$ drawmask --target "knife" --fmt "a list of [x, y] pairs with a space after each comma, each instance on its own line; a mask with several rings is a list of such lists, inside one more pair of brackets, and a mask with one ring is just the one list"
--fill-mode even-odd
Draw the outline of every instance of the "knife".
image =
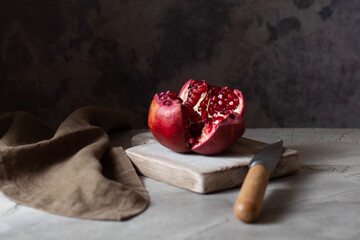
[[258, 152], [252, 159], [249, 163], [249, 170], [242, 185], [236, 202], [234, 206], [234, 212], [236, 217], [240, 220], [246, 223], [250, 223], [256, 220], [260, 213], [264, 196], [265, 191], [268, 183], [270, 174], [275, 168], [281, 155], [283, 147], [283, 140], [280, 140], [267, 146]]

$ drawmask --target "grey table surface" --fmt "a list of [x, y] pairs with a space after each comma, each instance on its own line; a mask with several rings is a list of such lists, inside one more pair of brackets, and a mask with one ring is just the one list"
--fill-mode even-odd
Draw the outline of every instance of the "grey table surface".
[[[283, 138], [285, 147], [295, 149], [299, 151], [302, 164], [302, 168], [297, 174], [276, 179], [270, 181], [265, 196], [262, 212], [257, 222], [253, 224], [245, 224], [237, 220], [233, 214], [232, 208], [240, 189], [232, 189], [208, 195], [197, 194], [144, 177], [141, 178], [150, 196], [151, 201], [147, 210], [141, 214], [129, 220], [120, 222], [112, 221], [104, 221], [84, 220], [59, 216], [19, 205], [9, 200], [0, 193], [0, 239], [140, 239], [325, 239], [360, 239], [360, 129], [287, 129], [247, 129], [244, 136], [257, 140], [269, 142], [278, 137]], [[120, 141], [116, 134], [111, 134], [115, 143]], [[120, 136], [128, 139], [135, 131]]]

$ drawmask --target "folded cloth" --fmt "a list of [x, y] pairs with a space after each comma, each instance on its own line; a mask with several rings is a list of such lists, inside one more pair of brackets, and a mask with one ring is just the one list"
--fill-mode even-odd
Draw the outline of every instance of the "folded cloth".
[[0, 190], [9, 198], [21, 204], [38, 209], [57, 214], [66, 216], [90, 219], [115, 220], [122, 220], [127, 219], [145, 210], [149, 202], [149, 197], [129, 159], [121, 147], [110, 148], [110, 140], [106, 132], [112, 128], [125, 127], [129, 125], [119, 112], [93, 107], [83, 107], [74, 112], [54, 131], [31, 114], [24, 112], [4, 113], [0, 115]]

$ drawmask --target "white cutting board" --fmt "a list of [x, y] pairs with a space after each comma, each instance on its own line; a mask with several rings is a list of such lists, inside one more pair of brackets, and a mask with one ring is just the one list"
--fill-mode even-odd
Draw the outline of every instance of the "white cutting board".
[[[136, 168], [142, 175], [179, 187], [195, 192], [204, 194], [218, 191], [240, 186], [243, 181], [248, 170], [247, 165], [257, 151], [266, 146], [266, 143], [256, 141], [246, 138], [241, 138], [228, 150], [220, 155], [212, 156], [206, 156], [193, 153], [176, 153], [164, 147], [155, 140], [150, 132], [135, 135], [132, 139], [132, 143], [133, 147], [126, 149], [126, 153], [130, 158]], [[295, 172], [300, 169], [300, 161], [298, 152], [291, 149], [284, 148], [283, 152], [275, 171], [271, 174], [271, 178], [287, 175]]]

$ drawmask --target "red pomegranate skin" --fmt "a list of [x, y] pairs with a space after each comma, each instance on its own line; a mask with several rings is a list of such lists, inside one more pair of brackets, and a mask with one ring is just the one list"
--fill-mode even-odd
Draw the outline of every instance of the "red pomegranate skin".
[[158, 94], [156, 94], [153, 99], [151, 104], [149, 113], [148, 118], [148, 124], [149, 128], [156, 140], [164, 146], [176, 152], [184, 152], [191, 151], [186, 143], [186, 139], [184, 131], [182, 113], [181, 108], [181, 104], [178, 100], [173, 102], [173, 104], [169, 106], [161, 104], [166, 100], [159, 100]]

